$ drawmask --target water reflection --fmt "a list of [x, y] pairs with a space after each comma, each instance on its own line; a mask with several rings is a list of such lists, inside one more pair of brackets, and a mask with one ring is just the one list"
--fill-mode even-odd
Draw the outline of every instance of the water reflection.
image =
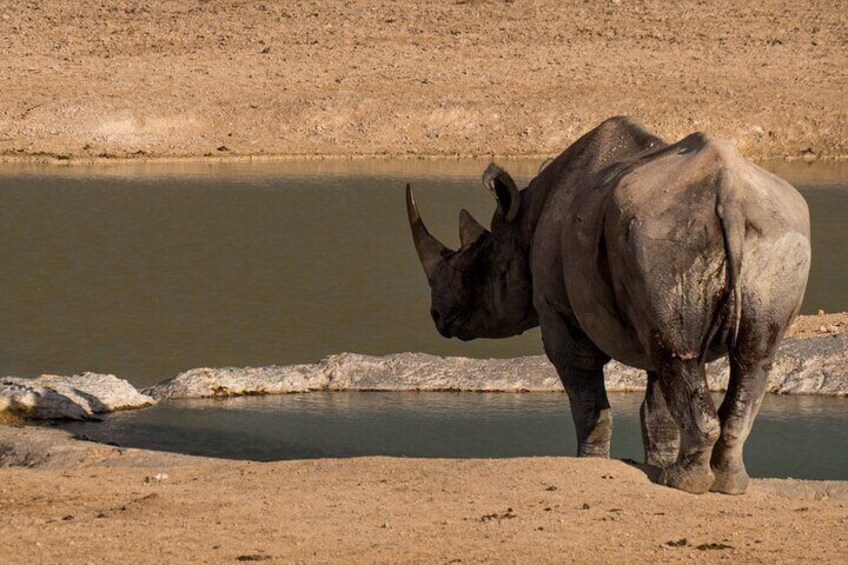
[[[267, 460], [384, 455], [416, 457], [486, 458], [570, 455], [575, 452], [574, 431], [564, 393], [375, 393], [337, 392], [229, 399], [169, 402], [148, 410], [115, 414], [101, 423], [73, 423], [66, 428], [94, 440], [114, 442], [120, 445], [235, 459]], [[848, 451], [836, 447], [848, 444], [848, 413], [845, 409], [845, 398], [768, 396], [746, 448], [746, 461], [751, 475], [848, 480]], [[642, 460], [642, 445], [638, 414], [642, 394], [619, 393], [610, 395], [614, 418], [613, 457]]]

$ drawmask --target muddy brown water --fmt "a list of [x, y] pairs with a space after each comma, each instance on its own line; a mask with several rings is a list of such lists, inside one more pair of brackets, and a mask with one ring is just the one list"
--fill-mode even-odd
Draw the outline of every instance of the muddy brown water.
[[[478, 182], [485, 161], [283, 161], [259, 163], [133, 163], [86, 166], [0, 166], [0, 375], [33, 376], [44, 372], [67, 374], [88, 370], [113, 373], [145, 386], [192, 367], [312, 362], [330, 353], [349, 351], [373, 354], [408, 351], [480, 357], [504, 357], [541, 353], [538, 329], [512, 339], [464, 343], [439, 337], [428, 315], [429, 293], [410, 241], [404, 212], [403, 187], [408, 180], [416, 187], [423, 216], [434, 233], [449, 245], [457, 245], [457, 214], [464, 206], [486, 224], [495, 204]], [[804, 312], [848, 310], [848, 246], [848, 163], [766, 163], [801, 189], [812, 209], [814, 261]], [[541, 160], [502, 161], [523, 183], [534, 174]]]

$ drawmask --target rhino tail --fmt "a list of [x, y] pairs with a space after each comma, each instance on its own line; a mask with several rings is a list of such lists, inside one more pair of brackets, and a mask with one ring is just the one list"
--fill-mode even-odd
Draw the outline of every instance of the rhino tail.
[[745, 237], [746, 222], [742, 207], [734, 193], [734, 186], [724, 180], [720, 182], [716, 202], [715, 211], [721, 227], [727, 264], [727, 277], [729, 290], [733, 295], [733, 306], [731, 332], [729, 336], [729, 346], [733, 347], [737, 340], [741, 320], [742, 306], [742, 296], [740, 284], [740, 275]]

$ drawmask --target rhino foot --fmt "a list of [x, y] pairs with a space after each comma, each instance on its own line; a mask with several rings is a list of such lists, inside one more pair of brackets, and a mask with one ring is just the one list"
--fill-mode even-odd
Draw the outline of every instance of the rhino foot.
[[701, 465], [684, 467], [678, 464], [674, 464], [661, 470], [657, 482], [661, 485], [666, 486], [694, 494], [700, 494], [708, 492], [715, 481], [715, 477], [708, 465]]
[[645, 462], [647, 465], [663, 469], [672, 465], [673, 465], [677, 458], [678, 452], [676, 444], [673, 449], [668, 449], [652, 448], [646, 449]]
[[578, 452], [577, 456], [581, 458], [585, 457], [610, 458], [610, 445], [608, 441], [606, 444], [581, 444], [578, 448]]
[[714, 492], [733, 495], [740, 495], [745, 493], [749, 483], [749, 477], [744, 467], [737, 470], [714, 468], [715, 481], [710, 490]]

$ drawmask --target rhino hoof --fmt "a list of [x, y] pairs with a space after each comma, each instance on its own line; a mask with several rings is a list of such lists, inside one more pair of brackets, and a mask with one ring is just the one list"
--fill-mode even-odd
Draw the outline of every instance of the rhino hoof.
[[708, 492], [714, 483], [715, 477], [708, 466], [694, 466], [686, 468], [676, 464], [661, 470], [657, 482], [661, 485], [673, 488], [694, 494], [700, 494]]
[[602, 445], [584, 444], [579, 446], [577, 456], [581, 458], [585, 457], [606, 458], [610, 458], [610, 445], [607, 443]]
[[645, 462], [647, 465], [662, 469], [673, 465], [677, 458], [677, 451], [650, 450], [646, 453]]
[[733, 495], [740, 495], [746, 492], [749, 482], [749, 477], [745, 469], [735, 471], [718, 469], [713, 469], [715, 476], [715, 480], [710, 490], [714, 492]]

